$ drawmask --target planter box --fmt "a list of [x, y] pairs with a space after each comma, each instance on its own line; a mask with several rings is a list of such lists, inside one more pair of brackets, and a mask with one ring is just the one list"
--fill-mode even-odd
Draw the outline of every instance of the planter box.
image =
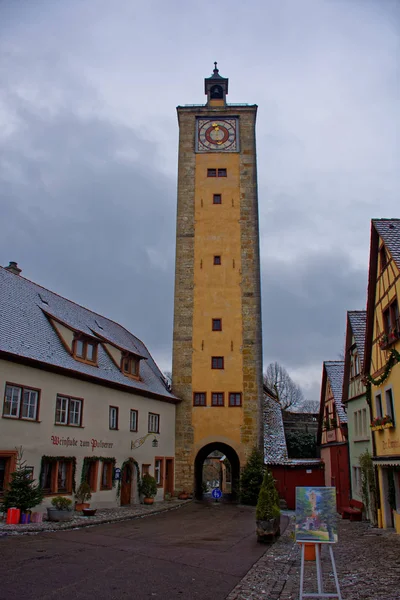
[[47, 508], [48, 520], [57, 522], [62, 521], [71, 521], [74, 515], [73, 510], [59, 510], [52, 508]]
[[256, 527], [257, 541], [265, 543], [271, 542], [275, 536], [280, 535], [280, 518], [278, 517], [264, 521], [256, 521]]

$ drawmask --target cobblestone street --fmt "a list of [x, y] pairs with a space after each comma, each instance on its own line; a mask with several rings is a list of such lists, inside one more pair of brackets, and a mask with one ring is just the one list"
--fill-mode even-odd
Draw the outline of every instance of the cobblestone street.
[[[400, 600], [400, 536], [391, 531], [372, 528], [366, 522], [351, 522], [347, 520], [338, 519], [339, 542], [333, 548], [343, 600]], [[294, 519], [279, 540], [271, 546], [236, 587], [228, 596], [226, 600], [297, 600], [299, 596], [300, 562], [300, 548], [293, 540]], [[333, 578], [331, 574], [329, 553], [325, 547], [322, 553], [322, 559], [324, 575], [324, 591], [334, 593], [335, 589]], [[304, 592], [309, 593], [317, 592], [315, 562], [306, 562]]]

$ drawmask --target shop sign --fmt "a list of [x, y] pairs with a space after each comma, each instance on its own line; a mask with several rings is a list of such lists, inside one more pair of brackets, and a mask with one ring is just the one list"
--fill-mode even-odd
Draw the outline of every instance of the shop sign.
[[384, 441], [382, 442], [383, 448], [383, 450], [386, 450], [394, 448], [400, 448], [400, 443], [399, 439], [394, 439], [396, 440], [392, 440]]
[[52, 435], [51, 440], [52, 444], [57, 446], [76, 447], [92, 447], [92, 452], [97, 448], [113, 448], [114, 443], [106, 442], [92, 438], [91, 440], [83, 440], [67, 437], [63, 437]]

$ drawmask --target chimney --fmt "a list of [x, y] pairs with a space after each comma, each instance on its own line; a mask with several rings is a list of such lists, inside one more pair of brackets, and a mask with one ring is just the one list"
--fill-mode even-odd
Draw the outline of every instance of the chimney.
[[13, 261], [12, 261], [11, 260], [8, 267], [5, 267], [5, 269], [16, 275], [18, 275], [23, 271], [18, 267], [17, 262]]

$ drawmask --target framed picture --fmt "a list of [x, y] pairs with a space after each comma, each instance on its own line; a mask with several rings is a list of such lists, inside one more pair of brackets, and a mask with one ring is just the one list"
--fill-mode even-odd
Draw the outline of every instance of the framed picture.
[[295, 533], [296, 541], [301, 542], [334, 543], [338, 542], [337, 527], [336, 487], [296, 487], [296, 520]]

